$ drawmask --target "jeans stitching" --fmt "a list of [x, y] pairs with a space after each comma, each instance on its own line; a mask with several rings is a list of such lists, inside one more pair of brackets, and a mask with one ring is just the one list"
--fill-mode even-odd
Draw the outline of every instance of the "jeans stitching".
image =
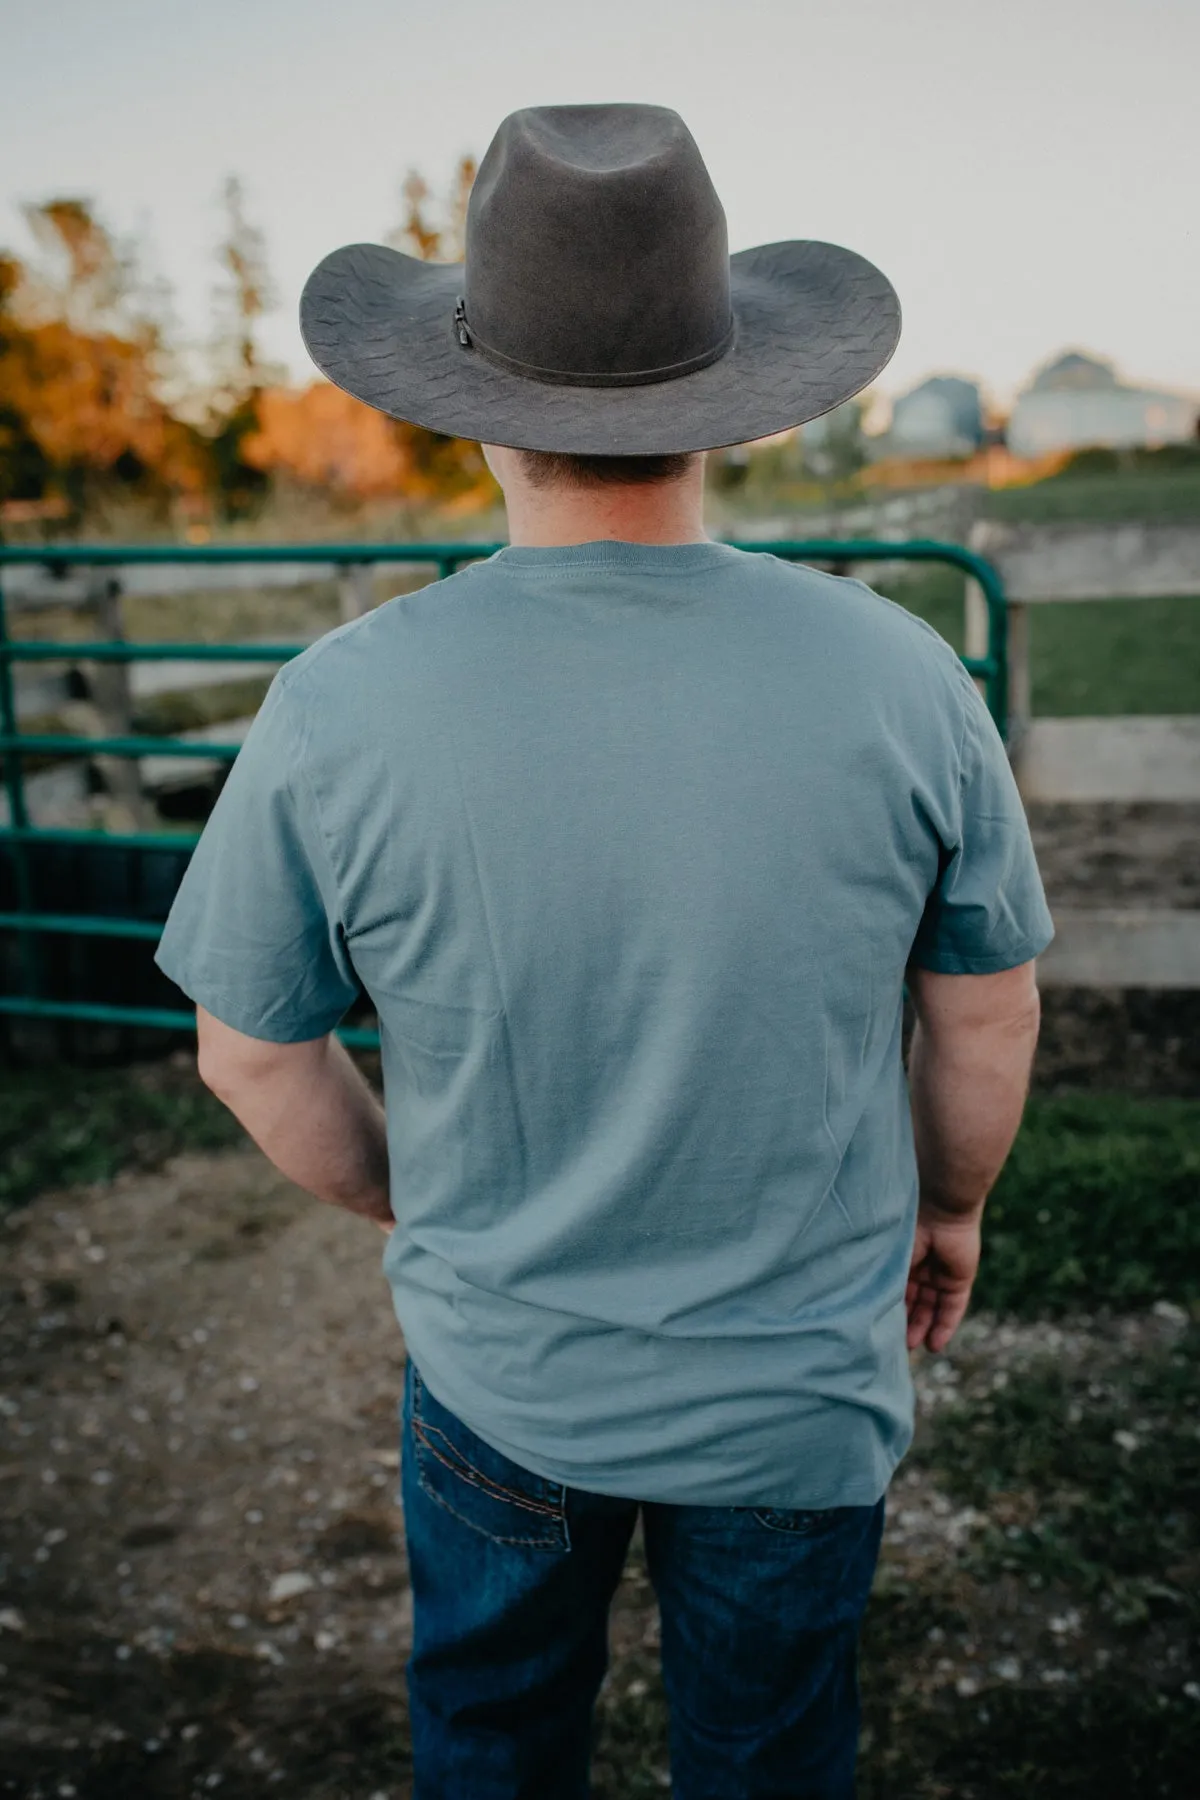
[[[457, 1518], [496, 1542], [526, 1547], [570, 1549], [563, 1489], [557, 1506], [515, 1493], [476, 1470], [455, 1448], [446, 1435], [421, 1417], [420, 1408], [424, 1384], [415, 1365], [411, 1364], [412, 1392], [411, 1423], [419, 1487], [432, 1499]], [[425, 1464], [424, 1455], [433, 1456], [453, 1475], [487, 1495], [512, 1502], [546, 1522], [548, 1528], [540, 1534], [521, 1537], [504, 1536], [488, 1529], [455, 1508], [430, 1482]], [[452, 1463], [431, 1440], [431, 1432], [440, 1437], [458, 1461]]]
[[[444, 1433], [414, 1417], [413, 1424], [414, 1434], [431, 1455], [462, 1480], [483, 1492], [506, 1499], [527, 1510], [552, 1518], [558, 1518], [560, 1509], [507, 1488], [477, 1470], [458, 1453]], [[439, 1437], [448, 1447], [456, 1460], [452, 1460], [431, 1441], [432, 1436]]]
[[432, 1500], [453, 1516], [493, 1542], [527, 1548], [568, 1549], [564, 1519], [562, 1531], [517, 1537], [505, 1536], [488, 1529], [456, 1508], [430, 1484], [423, 1469], [418, 1465], [418, 1480], [421, 1490]]
[[[427, 1441], [419, 1438], [415, 1440], [417, 1485], [434, 1502], [457, 1519], [493, 1542], [524, 1548], [568, 1550], [570, 1546], [567, 1534], [565, 1513], [547, 1514], [547, 1526], [539, 1530], [531, 1525], [529, 1532], [523, 1536], [508, 1536], [490, 1529], [457, 1508], [430, 1482], [422, 1456], [422, 1448], [427, 1447]], [[438, 1457], [443, 1466], [449, 1467], [444, 1458]]]

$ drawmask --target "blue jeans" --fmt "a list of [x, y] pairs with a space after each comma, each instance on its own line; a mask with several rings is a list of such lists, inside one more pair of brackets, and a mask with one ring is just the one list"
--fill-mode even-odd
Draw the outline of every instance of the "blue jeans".
[[[414, 1607], [412, 1652], [407, 1668], [415, 1780], [413, 1800], [587, 1800], [594, 1701], [608, 1663], [608, 1614], [639, 1511], [639, 1502], [562, 1486], [533, 1474], [487, 1445], [434, 1398], [409, 1359], [402, 1402], [401, 1487]], [[859, 1724], [858, 1632], [876, 1566], [884, 1515], [884, 1499], [873, 1506], [844, 1506], [821, 1511], [641, 1503], [647, 1568], [659, 1603], [674, 1800], [852, 1800]]]

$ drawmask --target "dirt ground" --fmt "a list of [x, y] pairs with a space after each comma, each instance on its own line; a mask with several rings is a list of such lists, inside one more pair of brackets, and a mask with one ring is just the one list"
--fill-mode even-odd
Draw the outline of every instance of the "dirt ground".
[[[397, 1481], [397, 1414], [404, 1350], [379, 1268], [380, 1244], [371, 1226], [318, 1204], [279, 1176], [256, 1150], [178, 1156], [160, 1171], [48, 1194], [6, 1219], [0, 1314], [0, 1385], [6, 1446], [0, 1470], [0, 1687], [0, 1793], [28, 1800], [259, 1795], [273, 1791], [320, 1800], [402, 1800], [410, 1794], [403, 1675], [411, 1618]], [[934, 1628], [906, 1668], [905, 1682], [969, 1695], [996, 1678], [1071, 1683], [1108, 1660], [1103, 1633], [1055, 1599], [1013, 1587], [951, 1640]], [[1101, 1337], [1088, 1320], [1071, 1327], [999, 1325], [982, 1317], [964, 1325], [950, 1357], [916, 1359], [922, 1417], [961, 1392], [986, 1387], [1039, 1349], [1076, 1361], [1095, 1358]], [[947, 1553], [984, 1522], [969, 1508], [955, 1507], [914, 1465], [893, 1486], [881, 1579], [947, 1580]], [[610, 1687], [637, 1696], [658, 1637], [652, 1598], [636, 1546], [614, 1612]], [[1142, 1348], [1168, 1340], [1180, 1322], [1166, 1312], [1103, 1327], [1104, 1342]]]
[[[405, 1350], [379, 1267], [381, 1242], [370, 1225], [323, 1207], [285, 1181], [256, 1150], [177, 1156], [158, 1171], [50, 1193], [0, 1221], [0, 1796], [36, 1800], [187, 1800], [216, 1793], [229, 1800], [278, 1792], [311, 1800], [406, 1800], [410, 1790], [403, 1675], [412, 1619], [397, 1487], [397, 1412]], [[1109, 904], [1114, 897], [1193, 907], [1200, 892], [1200, 808], [1037, 809], [1032, 820], [1051, 902]], [[989, 1682], [1023, 1681], [1067, 1688], [1112, 1656], [1102, 1628], [1053, 1596], [1003, 1591], [956, 1636], [931, 1626], [903, 1677], [912, 1686], [970, 1696]], [[1045, 1085], [1117, 1085], [1183, 1092], [1196, 1075], [1196, 997], [1098, 995], [1048, 1002], [1041, 1066]], [[1116, 1340], [1135, 1349], [1167, 1341], [1180, 1324], [1170, 1309], [1132, 1321], [1017, 1327], [971, 1318], [945, 1358], [915, 1358], [921, 1418], [972, 1384], [981, 1391], [1039, 1349], [1084, 1364]], [[661, 1767], [631, 1786], [616, 1703], [644, 1693], [658, 1635], [653, 1603], [636, 1542], [612, 1618], [613, 1658], [597, 1756], [598, 1792], [615, 1799], [669, 1785]], [[880, 1581], [948, 1581], [947, 1554], [982, 1524], [911, 1466], [894, 1484]], [[1179, 1648], [1163, 1641], [1164, 1667]]]
[[1083, 804], [1033, 803], [1026, 810], [1041, 872], [1052, 911], [1055, 903], [1075, 907], [1138, 906], [1191, 909], [1200, 906], [1200, 804], [1107, 802]]

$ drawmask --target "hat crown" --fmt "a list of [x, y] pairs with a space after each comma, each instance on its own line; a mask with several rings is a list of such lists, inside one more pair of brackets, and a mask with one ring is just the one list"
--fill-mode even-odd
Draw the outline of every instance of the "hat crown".
[[700, 153], [683, 119], [671, 109], [648, 105], [612, 104], [526, 108], [503, 120], [480, 165], [468, 205], [464, 281], [466, 319], [477, 347], [519, 367], [570, 382], [583, 376], [618, 385], [631, 378], [664, 378], [716, 359], [729, 342], [732, 320], [726, 218]]

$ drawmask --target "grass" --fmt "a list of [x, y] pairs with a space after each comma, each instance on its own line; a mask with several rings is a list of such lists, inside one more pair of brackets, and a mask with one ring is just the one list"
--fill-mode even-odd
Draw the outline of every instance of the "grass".
[[[1034, 713], [1051, 717], [1200, 713], [1200, 600], [1189, 598], [1045, 603], [1031, 609], [1031, 651]], [[122, 601], [125, 628], [130, 639], [224, 643], [257, 636], [290, 640], [309, 630], [330, 630], [340, 621], [333, 583], [314, 583], [303, 589], [218, 592], [157, 598], [131, 594]], [[963, 648], [963, 574], [950, 566], [913, 564], [913, 572], [893, 578], [861, 569], [863, 578], [934, 626], [961, 655]], [[139, 702], [138, 729], [171, 732], [255, 711], [269, 676], [186, 694], [168, 693]], [[1063, 487], [1129, 483], [1155, 491], [1155, 484], [1191, 483], [1200, 497], [1200, 473], [1079, 478]], [[32, 614], [27, 622], [19, 618], [13, 636], [78, 635], [87, 623], [71, 615], [56, 623]], [[377, 601], [426, 583], [430, 571], [419, 569], [375, 582]], [[996, 492], [991, 501], [1034, 495], [1056, 486], [1053, 480], [1029, 489]]]
[[[941, 1492], [985, 1515], [986, 1525], [959, 1557], [957, 1571], [933, 1578], [933, 1589], [882, 1579], [871, 1602], [863, 1635], [865, 1722], [859, 1800], [1017, 1800], [1182, 1800], [1193, 1793], [1200, 1744], [1200, 1705], [1188, 1666], [1200, 1619], [1200, 1328], [1192, 1324], [1170, 1347], [1132, 1358], [1110, 1343], [1081, 1365], [1043, 1357], [958, 1404], [939, 1407], [918, 1438], [911, 1460], [931, 1471]], [[1093, 1617], [1079, 1648], [1092, 1669], [1062, 1689], [994, 1682], [966, 1701], [948, 1685], [932, 1693], [909, 1685], [906, 1675], [933, 1623], [940, 1637], [979, 1633], [1013, 1581], [1027, 1594], [1043, 1590], [1054, 1608], [1073, 1600]], [[1116, 1647], [1111, 1666], [1100, 1668], [1093, 1651], [1097, 1633]], [[943, 1595], [972, 1596], [966, 1612], [955, 1617]]]
[[[1115, 598], [1100, 601], [1042, 604], [1031, 609], [1031, 657], [1034, 715], [1054, 717], [1200, 713], [1200, 600], [1185, 597], [1138, 600]], [[1071, 521], [1113, 522], [1133, 520], [1190, 522], [1200, 528], [1200, 466], [1173, 467], [1150, 456], [1142, 466], [1097, 473], [1068, 471], [1032, 485], [982, 492], [983, 514], [997, 519], [1034, 522]], [[948, 565], [912, 565], [912, 574], [878, 577], [879, 589], [932, 624], [961, 655], [963, 648], [963, 574]], [[877, 583], [869, 566], [857, 571], [870, 585]]]
[[[1034, 715], [1054, 717], [1200, 713], [1200, 599], [1164, 597], [1159, 599], [1048, 603], [1031, 608], [1030, 650]], [[930, 624], [961, 654], [963, 650], [963, 577], [957, 570], [934, 565], [918, 574], [880, 584], [880, 590]]]
[[[1008, 1571], [1060, 1583], [1092, 1603], [1117, 1626], [1143, 1625], [1156, 1616], [1173, 1612], [1200, 1626], [1200, 1371], [1200, 1329], [1192, 1327], [1174, 1346], [1140, 1359], [1074, 1369], [1048, 1357], [1030, 1365], [983, 1401], [940, 1409], [920, 1459], [936, 1470], [942, 1489], [994, 1519], [971, 1555], [985, 1580]], [[994, 1520], [999, 1502], [1015, 1521], [1002, 1525]]]
[[1162, 469], [1147, 469], [1089, 474], [1068, 471], [1031, 485], [989, 490], [984, 501], [985, 516], [1001, 520], [1026, 522], [1085, 521], [1098, 523], [1133, 520], [1200, 523], [1200, 468]]
[[48, 1189], [112, 1179], [125, 1168], [153, 1169], [184, 1150], [213, 1150], [250, 1142], [236, 1118], [200, 1081], [193, 1070], [154, 1063], [125, 1070], [72, 1068], [67, 1082], [58, 1068], [5, 1069], [0, 1084], [0, 1210], [26, 1203]]
[[857, 571], [863, 580], [934, 627], [960, 655], [964, 650], [964, 574], [953, 566], [932, 564], [921, 567], [920, 571], [892, 580], [881, 579], [877, 586], [869, 568]]
[[[1200, 1706], [1187, 1690], [1187, 1657], [1161, 1675], [1163, 1632], [1194, 1637], [1200, 1617], [1200, 1323], [1180, 1333], [1173, 1347], [1135, 1359], [1099, 1320], [1095, 1358], [1031, 1362], [997, 1381], [981, 1348], [963, 1355], [964, 1399], [943, 1403], [922, 1425], [910, 1459], [942, 1493], [985, 1514], [987, 1525], [918, 1576], [882, 1565], [862, 1638], [863, 1730], [859, 1800], [1182, 1800], [1192, 1793], [1200, 1745]], [[1071, 1307], [1136, 1309], [1162, 1297], [1200, 1303], [1200, 1103], [1110, 1095], [1034, 1096], [1011, 1158], [991, 1199], [976, 1305], [1011, 1317], [1058, 1313]], [[151, 1168], [173, 1153], [248, 1142], [240, 1127], [183, 1061], [120, 1069], [6, 1069], [0, 1085], [0, 1205], [26, 1202], [48, 1187], [110, 1178], [124, 1167]], [[938, 1651], [986, 1634], [997, 1596], [1011, 1583], [1090, 1607], [1120, 1650], [1111, 1667], [1083, 1666], [1068, 1690], [991, 1680], [964, 1698], [947, 1675], [929, 1674]], [[594, 1776], [596, 1800], [643, 1800], [667, 1790], [667, 1711], [654, 1643], [642, 1634], [645, 1587], [616, 1627], [624, 1643], [600, 1702]]]
[[1030, 609], [1030, 650], [1034, 714], [1051, 717], [1200, 713], [1200, 598], [1160, 598], [1040, 604]]
[[[971, 1707], [954, 1700], [901, 1704], [887, 1713], [867, 1702], [863, 1712], [869, 1726], [876, 1719], [874, 1743], [862, 1756], [857, 1800], [1186, 1800], [1193, 1795], [1196, 1765], [1200, 1752], [1200, 1707], [1187, 1696], [1159, 1694], [1144, 1683], [1108, 1677], [1088, 1682], [1067, 1695], [994, 1689]], [[864, 1635], [864, 1657], [870, 1640]]]
[[[966, 1700], [945, 1679], [931, 1687], [912, 1676], [927, 1655], [931, 1631], [947, 1642], [978, 1629], [977, 1608], [988, 1606], [987, 1570], [981, 1568], [979, 1584], [935, 1577], [923, 1583], [889, 1576], [882, 1568], [863, 1625], [860, 1662], [863, 1724], [857, 1782], [858, 1800], [1183, 1800], [1192, 1795], [1200, 1741], [1200, 1707], [1176, 1678], [1168, 1688], [1129, 1668], [1100, 1670], [1072, 1684], [1069, 1691], [994, 1683]], [[668, 1712], [655, 1651], [639, 1647], [616, 1657], [599, 1704], [592, 1788], [597, 1800], [648, 1800], [668, 1788]], [[1131, 1661], [1145, 1631], [1137, 1608], [1123, 1628]], [[1047, 1462], [1032, 1478], [1052, 1482], [1059, 1472]], [[1131, 1546], [1137, 1535], [1131, 1516], [1122, 1542]], [[953, 1429], [971, 1428], [971, 1420], [955, 1413]], [[1160, 1459], [1157, 1472], [1169, 1482], [1173, 1471]], [[1136, 1504], [1134, 1496], [1123, 1497], [1123, 1509]], [[1152, 1605], [1154, 1581], [1144, 1578]]]
[[[857, 1789], [858, 1800], [1184, 1800], [1191, 1795], [1200, 1745], [1200, 1705], [1182, 1694], [1161, 1695], [1143, 1683], [1102, 1676], [1064, 1694], [995, 1688], [969, 1707], [957, 1699], [900, 1696], [913, 1616], [922, 1635], [935, 1615], [918, 1596], [871, 1606], [862, 1639], [863, 1730]], [[598, 1713], [602, 1730], [593, 1764], [595, 1800], [647, 1800], [666, 1791], [667, 1713], [660, 1678], [648, 1665], [638, 1676], [625, 1668], [623, 1685], [603, 1698]]]
[[973, 1302], [979, 1307], [1021, 1317], [1052, 1316], [1073, 1308], [1135, 1309], [1165, 1298], [1183, 1305], [1200, 1301], [1200, 1101], [1088, 1093], [1062, 1096], [1031, 1095], [1015, 1146], [986, 1207], [983, 1260]]

